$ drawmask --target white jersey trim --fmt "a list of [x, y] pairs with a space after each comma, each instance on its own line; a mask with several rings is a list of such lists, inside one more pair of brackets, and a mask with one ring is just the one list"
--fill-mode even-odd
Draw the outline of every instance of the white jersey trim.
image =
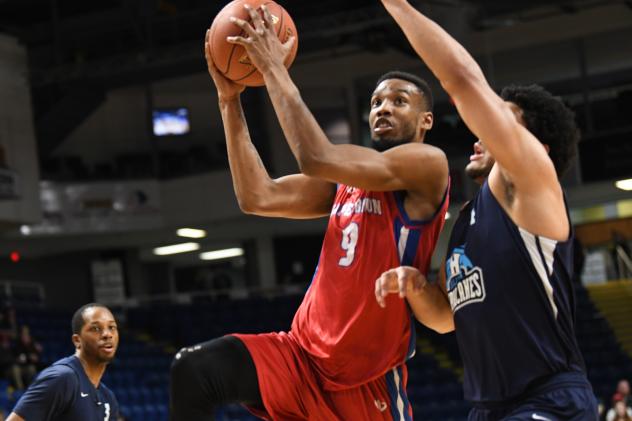
[[[554, 298], [554, 291], [549, 276], [553, 274], [554, 251], [558, 241], [546, 238], [537, 237], [522, 228], [518, 227], [521, 236], [531, 259], [533, 265], [543, 285], [555, 317], [557, 320], [558, 310]], [[542, 254], [541, 256], [538, 245], [540, 246]]]
[[400, 263], [402, 263], [408, 240], [410, 229], [405, 226], [402, 226], [400, 233], [398, 245], [398, 251], [399, 255]]
[[397, 409], [400, 419], [401, 420], [405, 420], [404, 411], [404, 403], [402, 397], [402, 393], [400, 389], [400, 379], [399, 374], [397, 370], [397, 366], [396, 367], [392, 369], [392, 371], [394, 375], [394, 381], [396, 389], [397, 395]]

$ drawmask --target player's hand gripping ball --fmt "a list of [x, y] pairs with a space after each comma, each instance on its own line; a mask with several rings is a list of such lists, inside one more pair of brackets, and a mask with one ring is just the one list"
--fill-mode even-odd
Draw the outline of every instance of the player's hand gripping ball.
[[270, 0], [234, 0], [223, 8], [214, 19], [210, 29], [209, 39], [211, 55], [213, 62], [219, 71], [227, 78], [237, 83], [248, 86], [264, 86], [263, 76], [251, 62], [243, 46], [227, 42], [226, 37], [237, 36], [248, 37], [244, 30], [230, 21], [231, 16], [250, 22], [249, 12], [244, 8], [245, 3], [249, 5], [263, 16], [261, 6], [265, 5], [271, 16], [274, 32], [283, 44], [293, 35], [295, 40], [289, 53], [284, 63], [286, 68], [290, 67], [296, 56], [298, 44], [296, 27], [292, 19], [282, 6]]

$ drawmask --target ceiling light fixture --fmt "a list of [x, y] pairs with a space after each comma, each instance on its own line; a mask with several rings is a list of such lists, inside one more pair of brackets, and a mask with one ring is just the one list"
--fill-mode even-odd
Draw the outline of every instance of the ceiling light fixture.
[[617, 181], [615, 184], [616, 187], [622, 190], [628, 191], [632, 191], [632, 178], [630, 179], [626, 179]]
[[206, 237], [206, 231], [201, 229], [187, 228], [182, 228], [177, 230], [177, 235], [182, 237], [193, 238], [202, 238]]
[[226, 249], [219, 250], [206, 252], [200, 254], [200, 259], [205, 260], [216, 260], [229, 258], [241, 256], [244, 254], [244, 250], [241, 248], [230, 248]]

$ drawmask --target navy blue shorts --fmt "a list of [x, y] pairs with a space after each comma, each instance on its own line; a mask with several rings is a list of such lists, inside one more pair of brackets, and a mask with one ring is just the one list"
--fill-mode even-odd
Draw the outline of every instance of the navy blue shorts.
[[554, 376], [526, 393], [519, 398], [505, 404], [501, 403], [492, 405], [476, 404], [469, 414], [468, 421], [563, 421], [598, 421], [597, 402], [590, 384], [583, 373], [563, 373]]

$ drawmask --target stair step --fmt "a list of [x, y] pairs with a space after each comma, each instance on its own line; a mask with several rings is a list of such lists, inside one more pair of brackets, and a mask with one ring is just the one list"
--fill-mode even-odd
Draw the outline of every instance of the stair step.
[[592, 285], [587, 287], [590, 297], [595, 305], [611, 327], [622, 349], [632, 357], [632, 304], [632, 282], [628, 281], [616, 281], [600, 285]]

